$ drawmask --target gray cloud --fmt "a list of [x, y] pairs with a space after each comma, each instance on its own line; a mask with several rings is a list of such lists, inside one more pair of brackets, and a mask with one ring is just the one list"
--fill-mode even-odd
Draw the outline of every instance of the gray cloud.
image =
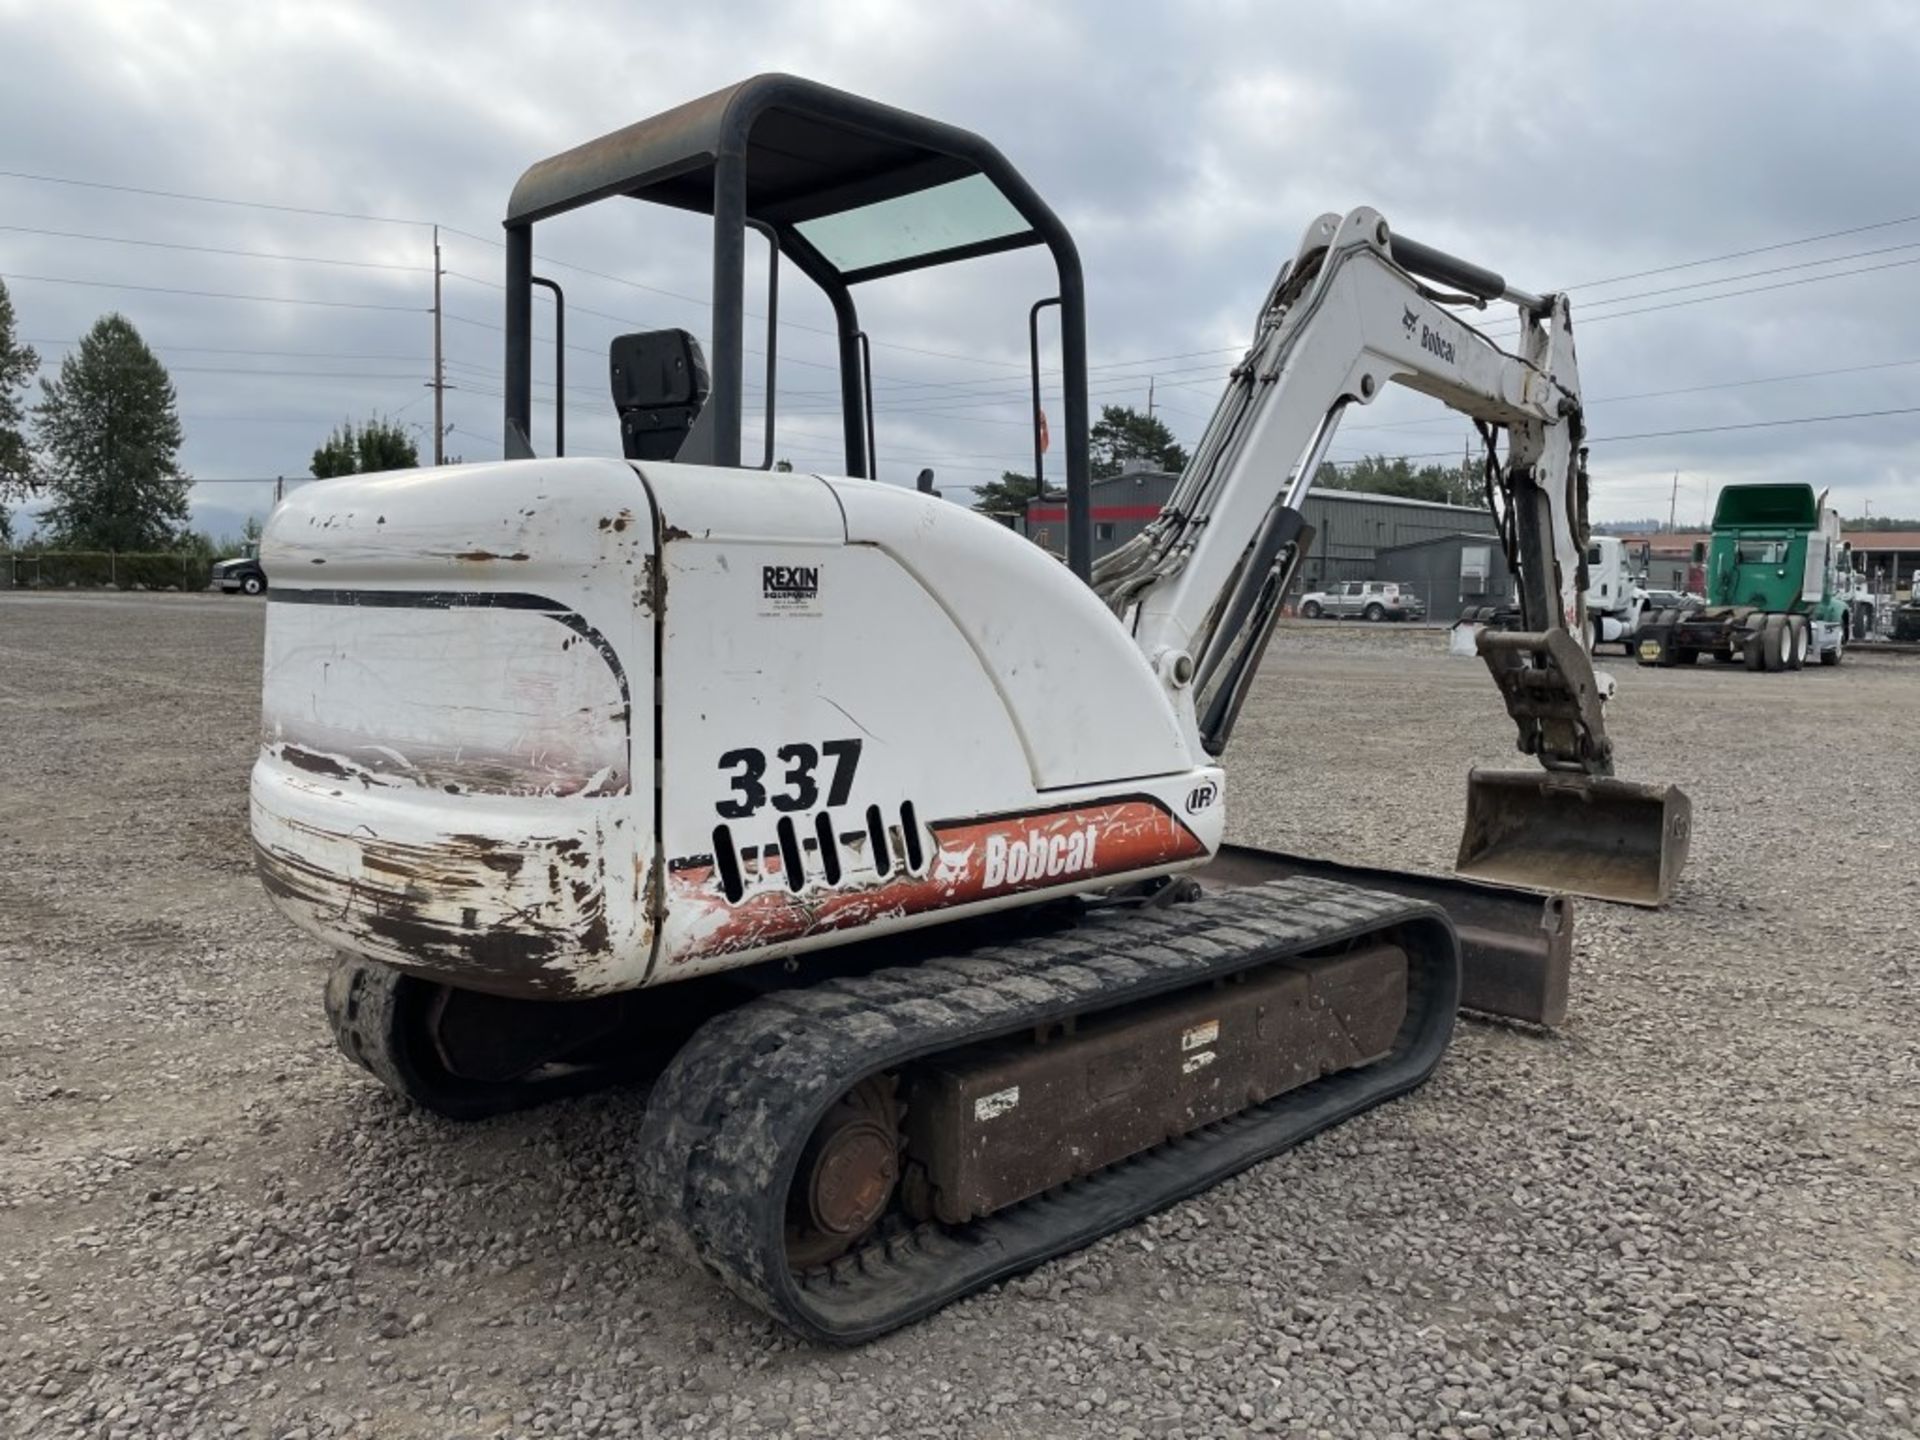
[[[514, 177], [532, 160], [762, 69], [789, 69], [981, 131], [1021, 166], [1077, 233], [1090, 282], [1096, 398], [1143, 403], [1149, 373], [1168, 420], [1190, 443], [1272, 272], [1317, 212], [1375, 204], [1401, 229], [1494, 266], [1532, 289], [1574, 284], [1920, 212], [1909, 137], [1920, 132], [1920, 16], [1904, 3], [1820, 7], [1732, 3], [1603, 7], [1148, 5], [719, 4], [672, 16], [621, 5], [263, 3], [140, 7], [72, 0], [58, 8], [0, 2], [11, 65], [0, 107], [8, 170], [425, 221], [490, 238]], [[105, 309], [128, 313], [174, 369], [193, 472], [209, 480], [299, 473], [331, 423], [376, 411], [425, 422], [429, 238], [423, 226], [338, 220], [0, 178], [0, 224], [416, 268], [323, 267], [0, 231], [0, 273], [337, 302], [303, 306], [10, 280], [25, 335], [72, 341]], [[1920, 365], [1678, 394], [1693, 387], [1920, 358], [1908, 319], [1920, 294], [1920, 264], [1611, 320], [1602, 316], [1714, 293], [1714, 287], [1610, 306], [1607, 298], [1882, 247], [1917, 246], [1827, 269], [1920, 259], [1920, 222], [1575, 293], [1583, 369], [1597, 437], [1920, 405]], [[1022, 411], [1025, 307], [1049, 282], [1035, 255], [878, 285], [863, 311], [877, 339], [886, 478], [905, 481], [926, 462], [955, 486], [1029, 463]], [[1804, 479], [1832, 487], [1844, 509], [1920, 514], [1920, 415], [1600, 443], [1594, 453], [1600, 514], [1663, 514], [1676, 470], [1683, 499], [1733, 478]], [[623, 323], [703, 325], [706, 291], [700, 224], [614, 204], [546, 228], [542, 252], [655, 290], [560, 270], [576, 307], [569, 338], [597, 352]], [[482, 239], [446, 235], [451, 451], [474, 460], [498, 454], [499, 250]], [[783, 298], [780, 449], [805, 466], [835, 463], [824, 307], [796, 283]], [[1349, 421], [1337, 454], [1458, 452], [1465, 430], [1416, 396], [1392, 395]], [[570, 449], [615, 449], [596, 356], [570, 354]], [[196, 494], [202, 521], [220, 527], [267, 498], [263, 487], [208, 483]], [[1806, 268], [1745, 284], [1806, 279]]]

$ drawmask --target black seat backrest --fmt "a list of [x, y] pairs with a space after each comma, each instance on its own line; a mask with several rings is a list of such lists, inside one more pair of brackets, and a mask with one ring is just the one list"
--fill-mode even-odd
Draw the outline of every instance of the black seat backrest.
[[676, 328], [622, 335], [610, 342], [611, 390], [620, 422], [623, 451], [627, 459], [703, 463], [710, 458], [694, 429], [709, 391], [709, 376], [700, 346], [693, 334]]

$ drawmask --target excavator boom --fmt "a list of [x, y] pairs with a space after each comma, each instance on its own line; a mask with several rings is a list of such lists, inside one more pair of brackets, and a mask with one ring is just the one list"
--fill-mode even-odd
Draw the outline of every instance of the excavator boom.
[[[1221, 755], [1272, 624], [1311, 544], [1300, 506], [1347, 408], [1374, 402], [1392, 382], [1430, 395], [1475, 422], [1486, 440], [1486, 491], [1520, 595], [1521, 630], [1482, 633], [1478, 649], [1516, 726], [1518, 750], [1537, 759], [1545, 772], [1473, 773], [1458, 869], [1478, 878], [1647, 905], [1663, 903], [1684, 860], [1690, 807], [1674, 787], [1618, 781], [1602, 706], [1612, 687], [1591, 665], [1584, 615], [1586, 508], [1582, 409], [1568, 300], [1516, 290], [1498, 275], [1392, 233], [1379, 213], [1364, 208], [1317, 219], [1267, 294], [1255, 336], [1161, 517], [1095, 569], [1095, 585], [1156, 666], [1195, 669], [1197, 741], [1210, 755]], [[1510, 353], [1457, 313], [1460, 306], [1513, 305], [1521, 331]]]

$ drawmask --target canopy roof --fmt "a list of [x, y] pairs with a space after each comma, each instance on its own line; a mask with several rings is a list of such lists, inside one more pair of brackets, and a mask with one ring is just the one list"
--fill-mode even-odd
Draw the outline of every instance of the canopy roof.
[[617, 194], [711, 215], [716, 204], [716, 167], [723, 156], [740, 159], [746, 215], [798, 237], [847, 283], [1037, 243], [1058, 229], [1058, 221], [994, 147], [968, 132], [794, 76], [759, 75], [539, 162], [524, 172], [510, 199], [505, 223], [516, 228]]

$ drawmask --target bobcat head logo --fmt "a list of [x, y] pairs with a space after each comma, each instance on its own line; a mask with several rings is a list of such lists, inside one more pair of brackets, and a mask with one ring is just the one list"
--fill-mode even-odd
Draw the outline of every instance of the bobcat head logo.
[[1403, 315], [1402, 320], [1403, 328], [1408, 338], [1412, 338], [1419, 321], [1418, 313], [1403, 305]]

